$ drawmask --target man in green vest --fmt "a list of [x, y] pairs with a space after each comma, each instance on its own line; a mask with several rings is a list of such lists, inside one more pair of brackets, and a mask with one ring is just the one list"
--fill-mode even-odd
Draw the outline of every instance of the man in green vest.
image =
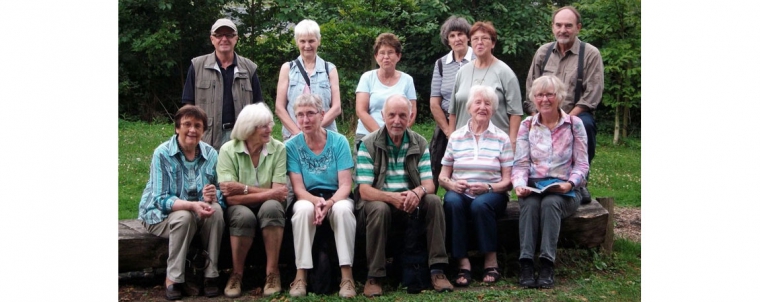
[[256, 73], [257, 65], [247, 58], [237, 55], [234, 50], [238, 39], [236, 26], [230, 19], [218, 19], [211, 28], [210, 40], [216, 50], [212, 53], [192, 59], [185, 82], [182, 98], [182, 103], [200, 106], [208, 115], [208, 129], [204, 134], [201, 140], [211, 145], [218, 151], [222, 144], [228, 141], [237, 116], [245, 105], [251, 104], [263, 101], [259, 80]]
[[404, 95], [393, 95], [387, 99], [381, 112], [385, 125], [362, 139], [357, 156], [356, 181], [358, 185], [355, 196], [358, 200], [357, 209], [366, 222], [366, 237], [373, 242], [366, 247], [368, 270], [368, 278], [364, 288], [364, 295], [368, 297], [383, 295], [380, 279], [386, 276], [385, 266], [386, 258], [385, 252], [387, 239], [392, 227], [397, 230], [402, 227], [406, 232], [406, 220], [415, 218], [424, 219], [428, 252], [428, 264], [430, 268], [432, 286], [437, 292], [451, 291], [453, 287], [443, 272], [448, 263], [448, 258], [445, 247], [445, 218], [441, 200], [435, 193], [427, 142], [424, 137], [407, 128], [412, 112], [412, 104]]

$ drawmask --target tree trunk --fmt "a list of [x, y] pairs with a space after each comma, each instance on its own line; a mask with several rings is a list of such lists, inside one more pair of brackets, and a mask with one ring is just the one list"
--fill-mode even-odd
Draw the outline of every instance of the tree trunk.
[[624, 107], [623, 116], [623, 123], [622, 136], [623, 138], [627, 138], [628, 136], [628, 131], [630, 112], [630, 107]]
[[614, 122], [614, 129], [613, 144], [618, 146], [619, 142], [620, 122], [619, 123], [620, 107], [619, 105], [615, 107]]

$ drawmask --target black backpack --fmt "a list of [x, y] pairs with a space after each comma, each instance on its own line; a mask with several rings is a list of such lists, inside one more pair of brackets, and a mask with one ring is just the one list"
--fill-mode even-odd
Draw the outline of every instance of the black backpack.
[[410, 216], [407, 220], [404, 236], [403, 246], [401, 258], [402, 266], [402, 285], [407, 287], [407, 293], [414, 294], [420, 293], [423, 289], [427, 289], [431, 287], [430, 272], [428, 266], [428, 254], [426, 244], [426, 229], [424, 217], [419, 217], [419, 207]]

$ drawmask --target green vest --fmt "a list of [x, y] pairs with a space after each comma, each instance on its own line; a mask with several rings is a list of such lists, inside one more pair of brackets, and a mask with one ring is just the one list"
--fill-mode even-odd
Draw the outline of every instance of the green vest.
[[[222, 136], [223, 87], [224, 87], [222, 75], [217, 63], [215, 53], [196, 57], [192, 61], [195, 71], [195, 105], [203, 109], [206, 113], [208, 117], [208, 129], [203, 136], [201, 140], [211, 145], [218, 151], [224, 142]], [[256, 73], [257, 65], [247, 58], [234, 54], [237, 58], [237, 66], [235, 67], [234, 78], [232, 86], [232, 93], [235, 115], [236, 118], [242, 110], [244, 106], [253, 103], [253, 90], [251, 84], [251, 76]]]

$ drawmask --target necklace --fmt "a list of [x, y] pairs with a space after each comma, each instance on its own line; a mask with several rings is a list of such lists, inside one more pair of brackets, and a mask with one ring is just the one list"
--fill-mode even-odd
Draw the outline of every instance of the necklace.
[[490, 69], [490, 68], [493, 64], [493, 62], [491, 62], [483, 75], [480, 79], [475, 79], [474, 73], [476, 68], [474, 63], [473, 66], [471, 77], [471, 85], [469, 86], [477, 85], [481, 85], [484, 81], [484, 79]]

